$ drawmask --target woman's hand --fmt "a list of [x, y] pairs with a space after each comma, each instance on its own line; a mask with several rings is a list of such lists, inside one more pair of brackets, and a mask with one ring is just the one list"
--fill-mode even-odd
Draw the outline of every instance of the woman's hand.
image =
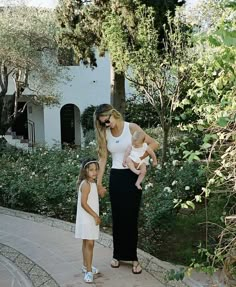
[[97, 187], [99, 196], [102, 198], [104, 197], [106, 192], [106, 188], [101, 184], [98, 184]]
[[156, 167], [158, 163], [157, 161], [153, 161], [152, 164], [153, 167]]

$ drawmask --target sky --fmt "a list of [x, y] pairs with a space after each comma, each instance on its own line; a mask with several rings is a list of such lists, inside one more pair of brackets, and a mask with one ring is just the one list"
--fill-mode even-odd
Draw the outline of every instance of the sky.
[[[58, 0], [0, 0], [0, 5], [1, 7], [4, 3], [15, 2], [23, 2], [29, 5], [40, 7], [51, 8], [55, 8], [58, 2]], [[186, 0], [186, 2], [187, 6], [191, 7], [192, 6], [201, 0]]]
[[49, 8], [54, 8], [56, 5], [58, 1], [56, 0], [31, 0], [27, 2], [31, 3], [31, 5], [35, 6], [39, 6]]
[[[30, 0], [31, 4], [32, 2], [34, 6], [35, 4], [36, 6], [41, 5], [45, 7], [49, 7], [54, 8], [56, 5], [58, 1], [59, 0]], [[187, 5], [191, 6], [197, 3], [198, 2], [200, 1], [198, 0], [186, 0]]]

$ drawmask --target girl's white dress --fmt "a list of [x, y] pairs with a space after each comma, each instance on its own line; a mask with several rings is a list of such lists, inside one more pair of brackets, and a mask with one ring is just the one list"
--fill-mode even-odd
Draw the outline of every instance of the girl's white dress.
[[[78, 193], [77, 208], [76, 220], [75, 231], [75, 238], [87, 239], [92, 240], [97, 240], [99, 237], [99, 225], [96, 225], [95, 222], [94, 218], [86, 211], [82, 208], [81, 203], [81, 187], [84, 182], [85, 181], [82, 181], [79, 187]], [[90, 192], [88, 196], [88, 200], [87, 202], [90, 207], [99, 215], [99, 203], [97, 187], [96, 183], [90, 183]]]

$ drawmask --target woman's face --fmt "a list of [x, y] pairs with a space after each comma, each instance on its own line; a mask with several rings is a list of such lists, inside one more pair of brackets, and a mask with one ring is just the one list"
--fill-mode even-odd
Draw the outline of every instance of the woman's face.
[[100, 125], [101, 125], [107, 128], [108, 127], [112, 128], [114, 124], [113, 122], [114, 118], [113, 119], [112, 114], [109, 115], [104, 116], [100, 116], [98, 119], [100, 123]]

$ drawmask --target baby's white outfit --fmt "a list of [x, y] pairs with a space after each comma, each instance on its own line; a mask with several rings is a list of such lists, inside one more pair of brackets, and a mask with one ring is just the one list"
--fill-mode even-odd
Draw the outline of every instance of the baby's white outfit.
[[[85, 181], [82, 181], [79, 187], [78, 193], [77, 208], [76, 220], [75, 229], [75, 238], [78, 238], [92, 240], [97, 240], [99, 237], [99, 225], [96, 225], [94, 218], [86, 211], [84, 209], [81, 205], [81, 187], [84, 182]], [[90, 207], [99, 215], [99, 203], [97, 187], [96, 183], [91, 183], [90, 181], [90, 191], [89, 193], [87, 202]]]
[[[129, 158], [133, 159], [131, 160], [133, 161], [140, 164], [141, 163], [141, 159], [140, 158], [146, 151], [148, 147], [147, 143], [143, 143], [142, 147], [136, 148], [132, 146], [131, 152], [130, 153]], [[147, 166], [149, 163], [149, 156], [145, 158], [142, 160], [142, 164], [144, 162]]]

